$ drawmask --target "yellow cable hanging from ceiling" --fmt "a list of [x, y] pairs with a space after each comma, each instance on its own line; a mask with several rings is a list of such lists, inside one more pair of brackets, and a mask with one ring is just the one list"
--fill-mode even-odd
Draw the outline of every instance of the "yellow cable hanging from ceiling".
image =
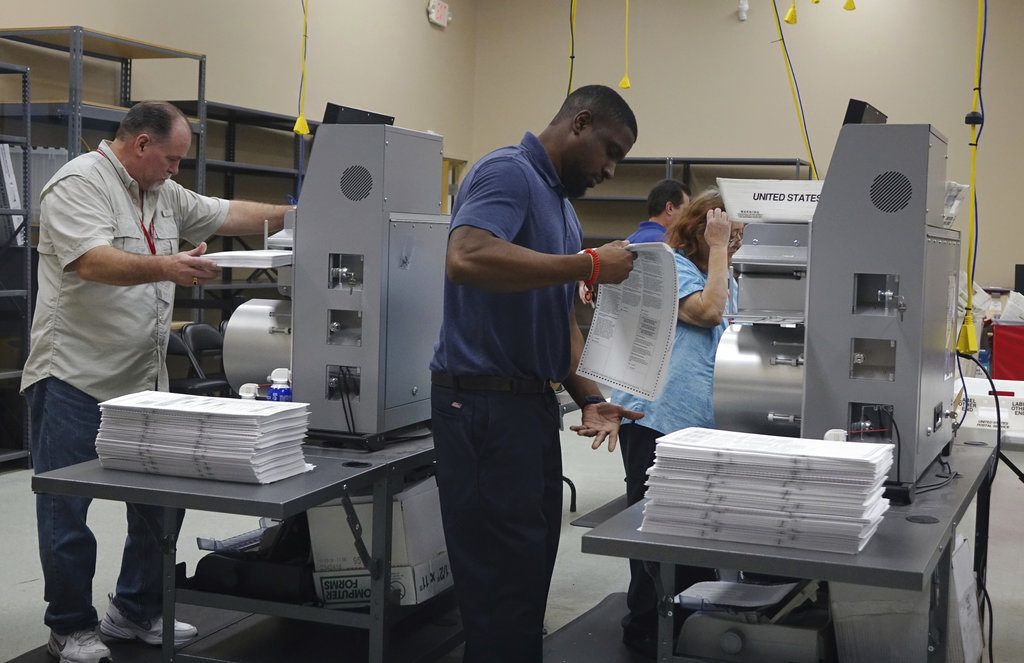
[[629, 69], [629, 0], [626, 0], [625, 5], [625, 73], [619, 83], [619, 87], [622, 89], [629, 89], [631, 85], [628, 73]]
[[572, 91], [572, 86], [574, 67], [575, 51], [575, 32], [576, 14], [577, 0], [571, 0], [570, 5], [570, 38], [569, 61], [568, 65], [569, 71], [567, 90], [567, 97]]
[[[801, 134], [808, 157], [812, 179], [818, 179], [814, 158], [811, 149], [808, 134], [796, 89], [795, 81], [783, 35], [777, 7], [773, 0], [774, 14], [779, 43], [787, 73], [787, 78], [791, 92]], [[793, 15], [793, 23], [796, 23], [795, 12], [795, 0], [790, 10]], [[787, 23], [789, 16], [787, 12]]]
[[[975, 355], [979, 350], [978, 339], [974, 323], [973, 311], [974, 268], [976, 209], [976, 177], [978, 130], [979, 123], [969, 122], [970, 130], [970, 189], [967, 260], [967, 297], [964, 320], [959, 333], [957, 344], [957, 352]], [[967, 117], [976, 116], [983, 122], [979, 109], [981, 90], [981, 71], [984, 23], [985, 0], [978, 0], [978, 15], [976, 33], [976, 53], [972, 113]]]
[[306, 93], [306, 50], [308, 34], [307, 28], [308, 24], [309, 4], [310, 0], [302, 0], [303, 14], [302, 50], [301, 55], [301, 71], [299, 105], [299, 113], [293, 128], [294, 133], [300, 135], [308, 135], [310, 132], [304, 112]]

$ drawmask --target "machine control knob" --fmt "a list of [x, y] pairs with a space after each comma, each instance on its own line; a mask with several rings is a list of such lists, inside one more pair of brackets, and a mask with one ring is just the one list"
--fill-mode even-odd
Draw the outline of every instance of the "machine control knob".
[[720, 648], [724, 653], [732, 655], [737, 655], [743, 650], [744, 644], [742, 634], [737, 630], [731, 629], [721, 634], [719, 641]]

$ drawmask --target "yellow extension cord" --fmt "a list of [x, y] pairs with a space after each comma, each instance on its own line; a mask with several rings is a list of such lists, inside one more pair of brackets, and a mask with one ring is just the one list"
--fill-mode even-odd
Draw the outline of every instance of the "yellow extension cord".
[[[957, 352], [974, 355], [978, 352], [978, 340], [973, 317], [974, 264], [975, 225], [977, 145], [978, 125], [973, 123], [970, 127], [970, 197], [969, 204], [970, 212], [968, 232], [967, 265], [967, 299], [964, 320], [959, 333], [957, 344]], [[978, 14], [976, 32], [976, 54], [972, 112], [979, 112], [981, 79], [981, 56], [984, 21], [985, 0], [978, 0]]]
[[293, 133], [300, 135], [308, 135], [310, 132], [304, 111], [306, 94], [306, 46], [308, 35], [307, 25], [308, 25], [309, 6], [310, 0], [302, 0], [303, 14], [303, 27], [302, 40], [300, 93], [299, 104], [299, 114], [293, 127]]
[[773, 2], [775, 21], [778, 36], [778, 40], [786, 69], [787, 76], [802, 137], [810, 166], [812, 179], [818, 180], [818, 176], [815, 163], [811, 152], [807, 130], [801, 112], [792, 70], [790, 66], [785, 44], [783, 38], [781, 24], [776, 4]]
[[568, 90], [567, 95], [572, 92], [572, 86], [574, 58], [574, 46], [576, 15], [577, 0], [571, 0], [570, 21], [570, 32], [571, 38], [569, 60], [569, 77], [567, 89]]
[[625, 5], [625, 46], [624, 50], [625, 56], [625, 71], [623, 76], [619, 83], [619, 87], [622, 89], [628, 89], [632, 86], [628, 75], [629, 69], [629, 0], [626, 0]]

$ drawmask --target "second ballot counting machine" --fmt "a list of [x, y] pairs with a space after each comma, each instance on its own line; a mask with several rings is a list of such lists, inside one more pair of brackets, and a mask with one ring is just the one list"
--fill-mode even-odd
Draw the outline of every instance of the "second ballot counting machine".
[[811, 223], [748, 224], [742, 248], [734, 255], [739, 287], [739, 314], [718, 348], [714, 381], [715, 420], [720, 428], [769, 434], [820, 438], [830, 429], [842, 429], [850, 440], [892, 443], [897, 447], [889, 484], [899, 491], [908, 491], [953, 438], [951, 416], [955, 387], [960, 233], [943, 226], [947, 140], [930, 125], [846, 125], [842, 130]]

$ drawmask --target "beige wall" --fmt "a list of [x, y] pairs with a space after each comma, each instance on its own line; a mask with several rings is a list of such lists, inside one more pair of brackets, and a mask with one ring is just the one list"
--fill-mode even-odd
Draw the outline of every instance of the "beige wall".
[[[640, 136], [630, 156], [804, 156], [768, 1], [752, 0], [748, 22], [738, 22], [733, 0], [645, 0], [632, 2], [630, 32], [630, 89], [622, 92], [638, 116]], [[976, 3], [965, 0], [858, 0], [856, 12], [842, 11], [840, 0], [826, 0], [817, 5], [798, 0], [798, 24], [783, 27], [798, 76], [819, 172], [824, 177], [848, 98], [866, 99], [888, 114], [891, 122], [932, 123], [949, 139], [949, 178], [967, 183], [969, 163], [964, 115], [970, 109], [975, 40]], [[475, 97], [474, 148], [476, 155], [519, 138], [523, 129], [541, 130], [564, 96], [567, 81], [568, 1], [522, 0], [515, 2], [479, 2]], [[1012, 285], [1014, 263], [1024, 263], [1021, 234], [1016, 228], [1017, 159], [1024, 144], [1024, 126], [1016, 111], [1024, 102], [1018, 71], [1024, 56], [1019, 36], [1024, 28], [1024, 4], [1016, 0], [990, 0], [985, 76], [987, 123], [980, 152], [978, 185], [983, 235], [979, 251], [978, 281], [984, 284]], [[623, 73], [623, 2], [619, 0], [578, 0], [574, 84], [601, 83], [616, 86]], [[966, 209], [958, 226], [966, 229]], [[779, 0], [780, 12], [790, 4]]]
[[[443, 133], [447, 155], [473, 160], [494, 147], [517, 141], [524, 130], [541, 130], [566, 93], [569, 0], [449, 0], [455, 19], [445, 32], [427, 25], [421, 0], [311, 0], [308, 112], [318, 118], [327, 99], [396, 115], [399, 125]], [[630, 73], [633, 88], [623, 93], [638, 115], [641, 132], [633, 156], [804, 156], [768, 2], [753, 0], [748, 22], [736, 21], [734, 0], [636, 0], [632, 3]], [[949, 138], [949, 178], [968, 181], [967, 131], [961, 120], [970, 107], [975, 40], [975, 3], [964, 0], [859, 0], [856, 12], [841, 11], [839, 0], [828, 0], [816, 5], [798, 0], [799, 24], [784, 27], [800, 83], [819, 170], [824, 177], [848, 97], [868, 99], [897, 122], [931, 122]], [[208, 54], [208, 98], [290, 114], [296, 107], [301, 16], [297, 0], [179, 0], [175, 3], [53, 0], [31, 3], [0, 0], [4, 5], [2, 24], [13, 26], [77, 24]], [[1012, 284], [1012, 266], [1024, 259], [1015, 217], [1016, 155], [1024, 145], [1024, 127], [1015, 111], [1024, 104], [1016, 70], [1024, 60], [1024, 49], [1018, 37], [1024, 27], [1024, 4], [1016, 0], [991, 0], [985, 83], [988, 119], [979, 160], [979, 194], [983, 226], [977, 279], [986, 284]], [[623, 73], [623, 0], [578, 0], [575, 83], [617, 84]], [[193, 65], [136, 66], [137, 97], [193, 97]], [[63, 74], [60, 65], [36, 70], [35, 90], [57, 93], [60, 87], [46, 81]], [[100, 68], [94, 80], [113, 97], [117, 76]], [[0, 60], [25, 51], [0, 45]]]
[[[461, 159], [470, 156], [472, 139], [475, 0], [459, 0], [453, 10], [454, 21], [444, 31], [429, 25], [425, 17], [425, 3], [415, 0], [311, 0], [307, 62], [307, 116], [320, 119], [326, 100], [394, 115], [398, 125], [421, 130], [433, 130], [445, 136], [445, 153]], [[302, 20], [299, 0], [177, 0], [170, 2], [111, 0], [48, 0], [30, 3], [1, 0], [0, 25], [7, 27], [77, 25], [207, 55], [207, 99], [293, 115], [297, 108]], [[194, 98], [197, 67], [189, 61], [163, 63], [137, 62], [133, 70], [136, 98]], [[0, 42], [0, 60], [18, 61], [31, 56], [38, 68], [33, 83], [37, 98], [61, 96], [66, 73], [63, 62]], [[110, 67], [94, 67], [87, 96], [102, 101], [116, 101], [117, 77]]]

